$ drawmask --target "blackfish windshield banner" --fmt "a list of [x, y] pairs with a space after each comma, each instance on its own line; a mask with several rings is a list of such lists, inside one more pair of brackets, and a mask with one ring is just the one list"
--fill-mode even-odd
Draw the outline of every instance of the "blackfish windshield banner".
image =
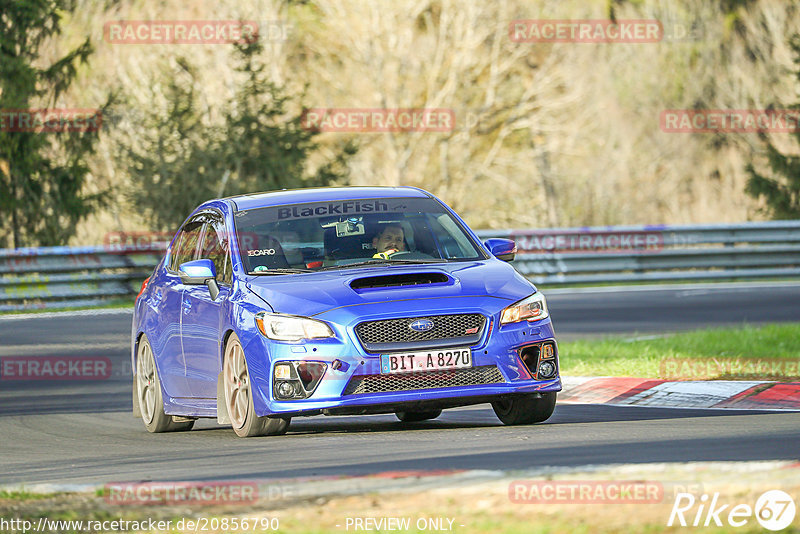
[[400, 199], [360, 199], [309, 203], [261, 208], [238, 213], [237, 217], [247, 214], [249, 219], [251, 215], [260, 223], [309, 218], [328, 217], [390, 213], [410, 213], [441, 212], [442, 208], [436, 202], [426, 199], [398, 198]]
[[352, 200], [350, 201], [329, 202], [310, 204], [281, 207], [277, 207], [277, 219], [279, 220], [339, 215], [349, 215], [356, 214], [377, 213], [389, 211], [389, 204], [380, 200]]

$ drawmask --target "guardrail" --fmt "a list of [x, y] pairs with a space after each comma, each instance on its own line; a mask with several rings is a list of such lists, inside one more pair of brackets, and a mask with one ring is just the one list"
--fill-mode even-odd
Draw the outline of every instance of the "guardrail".
[[571, 228], [539, 230], [500, 230], [479, 232], [481, 238], [500, 237], [515, 239], [518, 251], [514, 266], [537, 285], [628, 283], [659, 281], [739, 280], [746, 279], [800, 277], [800, 221], [772, 221], [772, 222], [713, 225], [668, 226], [662, 225]]
[[143, 280], [148, 276], [163, 254], [163, 250], [141, 251], [124, 251], [105, 246], [87, 247], [49, 247], [18, 249], [0, 249], [0, 311], [30, 309], [102, 305], [112, 298], [126, 298], [137, 293]]
[[[800, 277], [800, 221], [774, 221], [770, 222], [721, 225], [660, 226], [630, 226], [479, 231], [480, 238], [501, 237], [515, 239], [518, 251], [514, 266], [539, 286], [694, 280], [780, 278]], [[27, 309], [100, 305], [110, 299], [132, 297], [161, 257], [165, 243], [147, 242], [143, 246], [49, 247], [0, 251], [0, 310]]]

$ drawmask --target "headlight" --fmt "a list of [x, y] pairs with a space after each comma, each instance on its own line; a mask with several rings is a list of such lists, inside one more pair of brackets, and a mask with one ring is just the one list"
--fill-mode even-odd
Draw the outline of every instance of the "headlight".
[[505, 324], [517, 322], [525, 320], [530, 321], [536, 321], [544, 319], [549, 316], [545, 297], [540, 291], [504, 309], [501, 315], [500, 323]]
[[298, 341], [304, 339], [317, 339], [335, 337], [332, 330], [325, 322], [303, 317], [262, 312], [255, 316], [255, 320], [257, 327], [263, 335], [270, 339], [282, 341]]

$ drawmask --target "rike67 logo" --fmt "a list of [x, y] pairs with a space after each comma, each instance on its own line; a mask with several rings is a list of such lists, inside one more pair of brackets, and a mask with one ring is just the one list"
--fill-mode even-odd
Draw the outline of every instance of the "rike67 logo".
[[719, 493], [715, 493], [711, 496], [704, 494], [697, 498], [692, 493], [677, 493], [668, 521], [667, 526], [679, 525], [684, 527], [689, 526], [701, 527], [716, 526], [721, 527], [725, 526], [740, 527], [747, 525], [753, 517], [763, 528], [773, 531], [783, 530], [793, 523], [796, 512], [796, 507], [793, 498], [785, 492], [780, 490], [771, 490], [762, 494], [756, 501], [754, 506], [744, 503], [721, 503]]

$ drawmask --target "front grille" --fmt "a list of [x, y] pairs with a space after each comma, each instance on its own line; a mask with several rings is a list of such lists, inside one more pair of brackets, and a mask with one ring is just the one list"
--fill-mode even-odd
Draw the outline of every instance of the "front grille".
[[[359, 323], [355, 329], [356, 334], [363, 347], [369, 352], [380, 352], [396, 350], [405, 350], [417, 348], [434, 348], [459, 345], [470, 346], [478, 342], [483, 332], [487, 320], [482, 314], [452, 314], [371, 321]], [[433, 322], [433, 328], [424, 332], [419, 332], [411, 329], [409, 325], [420, 319]]]
[[496, 366], [480, 366], [475, 368], [406, 373], [398, 374], [364, 375], [352, 377], [342, 395], [350, 395], [445, 388], [499, 383], [505, 382], [502, 375]]

